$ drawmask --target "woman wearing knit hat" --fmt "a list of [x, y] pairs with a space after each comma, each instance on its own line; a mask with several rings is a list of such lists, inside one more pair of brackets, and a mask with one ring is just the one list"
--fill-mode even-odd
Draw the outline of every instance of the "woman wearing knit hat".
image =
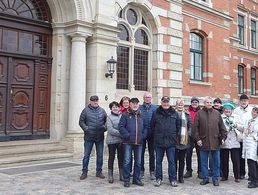
[[233, 165], [233, 170], [235, 181], [236, 182], [240, 182], [240, 163], [239, 159], [241, 154], [240, 153], [240, 144], [237, 139], [236, 133], [236, 129], [239, 128], [243, 129], [239, 123], [240, 120], [238, 115], [231, 114], [234, 108], [234, 105], [230, 103], [225, 103], [223, 106], [223, 111], [222, 118], [226, 128], [227, 132], [227, 137], [225, 141], [221, 146], [220, 154], [221, 156], [221, 164], [222, 176], [221, 181], [225, 181], [228, 180], [229, 166], [229, 153], [231, 154], [231, 158]]

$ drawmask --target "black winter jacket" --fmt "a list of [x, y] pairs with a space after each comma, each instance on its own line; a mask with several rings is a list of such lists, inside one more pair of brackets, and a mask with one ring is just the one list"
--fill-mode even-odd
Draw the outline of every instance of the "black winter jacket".
[[87, 141], [99, 141], [104, 140], [104, 133], [106, 130], [106, 126], [105, 126], [107, 115], [104, 109], [100, 107], [95, 108], [90, 105], [87, 106], [87, 107], [83, 109], [80, 116], [79, 123], [80, 127], [83, 129], [84, 133], [84, 140]]
[[167, 110], [164, 110], [161, 105], [158, 108], [153, 114], [151, 121], [151, 128], [153, 129], [154, 141], [154, 145], [157, 147], [169, 147], [176, 146], [177, 140], [177, 135], [181, 128], [181, 121], [179, 116], [175, 109], [171, 107]]

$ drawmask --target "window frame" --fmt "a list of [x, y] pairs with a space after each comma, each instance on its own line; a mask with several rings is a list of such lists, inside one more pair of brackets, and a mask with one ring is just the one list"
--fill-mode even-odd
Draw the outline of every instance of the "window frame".
[[[241, 45], [245, 45], [245, 16], [241, 14], [238, 14], [238, 18], [237, 23], [238, 27], [237, 30], [238, 28], [238, 32], [239, 44]], [[243, 24], [240, 24], [240, 18], [244, 19], [243, 20]]]
[[[257, 30], [256, 32], [257, 26], [257, 21], [253, 19], [251, 19], [250, 24], [250, 42], [251, 40], [250, 46], [252, 49], [256, 49], [257, 45], [257, 36], [256, 34]], [[255, 23], [255, 27], [254, 25], [255, 28], [253, 30], [253, 26], [252, 23]]]
[[[257, 69], [255, 68], [251, 68], [250, 76], [251, 82], [251, 95], [256, 96], [256, 81]], [[253, 75], [253, 71], [254, 73], [254, 78]]]
[[[199, 81], [203, 81], [203, 77], [204, 63], [204, 37], [201, 35], [195, 32], [191, 32], [190, 34], [190, 80]], [[201, 49], [199, 50], [191, 48], [192, 43], [191, 42], [192, 41], [191, 36], [193, 34], [199, 38], [200, 38], [201, 42], [199, 43], [201, 47]], [[195, 63], [196, 61], [196, 55], [201, 55], [201, 62], [198, 67]], [[196, 78], [196, 69], [199, 68], [200, 68], [200, 79]], [[193, 60], [194, 64], [192, 65], [192, 53], [194, 58]], [[194, 72], [192, 74], [192, 66], [193, 68]], [[193, 74], [193, 78], [192, 76]]]
[[[140, 9], [130, 5], [125, 8], [119, 12], [120, 16], [122, 16], [122, 18], [118, 18], [118, 25], [124, 25], [127, 29], [129, 33], [129, 41], [121, 40], [119, 40], [118, 45], [118, 47], [122, 46], [127, 47], [129, 47], [129, 54], [128, 81], [128, 89], [121, 89], [116, 86], [117, 91], [118, 90], [141, 91], [149, 91], [149, 89], [151, 85], [151, 74], [152, 68], [151, 64], [152, 64], [151, 58], [152, 54], [152, 34], [150, 25], [148, 24], [145, 16], [143, 10]], [[135, 70], [134, 71], [135, 66], [134, 62], [135, 58], [135, 54], [134, 56], [135, 49], [146, 51], [148, 52], [147, 73], [146, 77], [148, 77], [146, 81], [147, 85], [145, 89], [143, 90], [137, 90], [135, 86], [135, 74], [134, 76]], [[148, 38], [148, 43], [147, 45], [136, 43], [135, 33], [139, 30], [143, 30], [146, 34]], [[127, 21], [127, 11], [131, 9], [136, 12], [138, 20], [137, 20], [136, 24], [132, 25]], [[142, 20], [144, 20], [144, 23], [142, 23]]]
[[[244, 66], [241, 64], [239, 64], [238, 67], [238, 76], [237, 74], [238, 78], [238, 94], [243, 94], [244, 92], [244, 83], [245, 75]], [[242, 73], [240, 76], [240, 69], [242, 70], [241, 74]]]

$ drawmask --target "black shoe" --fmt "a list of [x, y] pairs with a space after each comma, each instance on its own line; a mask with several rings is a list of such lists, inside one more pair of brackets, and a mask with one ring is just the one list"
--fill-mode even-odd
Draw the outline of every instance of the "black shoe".
[[184, 183], [184, 181], [183, 177], [179, 177], [178, 182], [180, 183]]
[[215, 186], [219, 186], [219, 181], [217, 180], [215, 181], [213, 181], [213, 185]]
[[80, 177], [80, 180], [83, 180], [87, 178], [87, 173], [82, 173]]
[[192, 172], [191, 171], [187, 171], [184, 176], [184, 178], [187, 178], [192, 177]]
[[130, 182], [124, 182], [124, 187], [130, 187]]
[[134, 184], [140, 186], [144, 186], [144, 183], [140, 180], [136, 180], [132, 182]]
[[222, 177], [220, 181], [227, 181], [228, 179], [229, 178]]
[[96, 172], [96, 177], [103, 179], [106, 177], [101, 173], [103, 172], [98, 172], [97, 174]]
[[258, 186], [255, 182], [251, 182], [248, 184], [248, 188], [257, 188]]
[[204, 185], [209, 184], [209, 181], [202, 181], [201, 180], [200, 185]]
[[197, 177], [200, 179], [203, 179], [202, 174], [199, 172]]

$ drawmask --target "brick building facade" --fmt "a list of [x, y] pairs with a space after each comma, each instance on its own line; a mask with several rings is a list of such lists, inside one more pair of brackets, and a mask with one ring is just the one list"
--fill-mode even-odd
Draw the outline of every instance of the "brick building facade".
[[[256, 38], [257, 34], [257, 2], [252, 0], [226, 1], [210, 1], [212, 0], [203, 1], [199, 0], [193, 1], [183, 0], [183, 33], [184, 41], [183, 67], [184, 71], [183, 82], [183, 96], [202, 96], [209, 95], [213, 97], [220, 97], [223, 99], [237, 102], [239, 94], [246, 93], [251, 97], [251, 103], [256, 104], [258, 101], [256, 93], [257, 87], [256, 71], [257, 67], [256, 64], [258, 59], [256, 46], [257, 42]], [[191, 35], [195, 35], [199, 36], [202, 42], [201, 52], [193, 48], [191, 50], [190, 40]], [[190, 52], [193, 55], [200, 53], [202, 57], [202, 62], [195, 61], [191, 61]], [[197, 70], [198, 63], [202, 65], [202, 71], [200, 71], [201, 79], [197, 75], [193, 75], [193, 70]], [[240, 20], [243, 16], [243, 26]], [[251, 29], [251, 21], [253, 26]]]

